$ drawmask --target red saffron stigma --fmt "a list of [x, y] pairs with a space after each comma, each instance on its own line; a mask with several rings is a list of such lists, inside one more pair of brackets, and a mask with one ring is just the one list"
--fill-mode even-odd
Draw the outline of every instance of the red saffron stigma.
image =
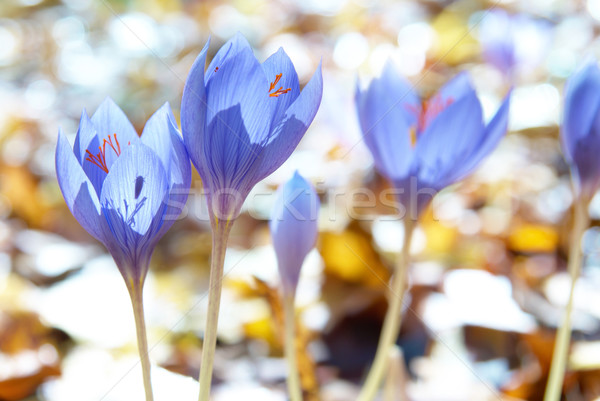
[[[95, 155], [90, 152], [90, 150], [85, 150], [88, 155], [85, 160], [89, 161], [100, 168], [106, 173], [108, 173], [108, 167], [106, 163], [106, 144], [108, 144], [113, 150], [117, 156], [120, 156], [121, 150], [118, 140], [115, 132], [112, 137], [109, 134], [108, 139], [103, 140], [102, 146], [98, 146], [99, 152]], [[114, 137], [114, 143], [112, 142]]]
[[271, 91], [273, 91], [282, 77], [282, 73], [278, 74], [277, 73], [275, 80], [272, 82], [270, 84], [269, 92], [273, 93], [269, 93], [270, 98], [271, 97], [277, 97], [283, 94], [287, 93], [291, 91], [291, 88], [283, 89], [282, 85], [274, 92]]
[[439, 94], [431, 98], [423, 101], [420, 108], [417, 106], [409, 104], [405, 106], [409, 109], [408, 110], [415, 114], [417, 118], [417, 125], [416, 129], [418, 133], [422, 133], [433, 120], [455, 100], [450, 97], [444, 100]]

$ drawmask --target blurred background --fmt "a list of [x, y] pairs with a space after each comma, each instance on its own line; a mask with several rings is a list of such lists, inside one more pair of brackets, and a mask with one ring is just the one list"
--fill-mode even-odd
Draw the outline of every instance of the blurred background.
[[[509, 89], [513, 87], [509, 133], [498, 148], [470, 178], [441, 192], [421, 220], [412, 249], [411, 283], [399, 345], [402, 351], [392, 362], [389, 387], [399, 401], [542, 400], [556, 327], [567, 299], [570, 282], [565, 267], [572, 199], [567, 168], [560, 152], [558, 136], [565, 79], [587, 58], [600, 55], [600, 0], [552, 0], [510, 1], [240, 0], [236, 1], [144, 0], [1, 0], [0, 13], [0, 400], [80, 401], [143, 400], [143, 394], [131, 307], [122, 279], [106, 250], [81, 228], [66, 207], [54, 176], [54, 155], [58, 126], [73, 140], [83, 108], [91, 114], [107, 95], [123, 108], [139, 133], [150, 114], [168, 100], [178, 120], [182, 87], [194, 59], [211, 35], [209, 58], [238, 30], [247, 37], [261, 61], [282, 46], [291, 57], [303, 85], [323, 61], [324, 93], [320, 112], [297, 150], [281, 168], [256, 187], [234, 227], [227, 256], [214, 385], [214, 400], [285, 400], [285, 363], [282, 357], [282, 312], [277, 290], [278, 276], [267, 224], [271, 201], [268, 195], [297, 169], [314, 183], [322, 199], [318, 248], [306, 259], [298, 293], [300, 368], [306, 401], [353, 401], [373, 357], [386, 305], [386, 284], [403, 236], [402, 223], [380, 195], [389, 185], [373, 171], [372, 160], [361, 140], [352, 97], [357, 83], [378, 75], [389, 58], [425, 98], [460, 71], [469, 71], [489, 119]], [[197, 395], [197, 378], [206, 310], [210, 233], [201, 197], [192, 195], [184, 214], [156, 248], [145, 290], [155, 394], [158, 400], [194, 400]], [[594, 226], [585, 233], [583, 274], [576, 288], [573, 345], [565, 387], [569, 401], [600, 400], [600, 230]], [[600, 217], [599, 198], [590, 209], [594, 225]], [[200, 193], [201, 183], [195, 172], [192, 192]], [[374, 207], [364, 207], [370, 193], [375, 195]]]

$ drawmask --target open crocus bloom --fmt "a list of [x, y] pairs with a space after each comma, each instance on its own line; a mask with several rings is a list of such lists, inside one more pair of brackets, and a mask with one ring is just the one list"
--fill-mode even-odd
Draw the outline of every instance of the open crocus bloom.
[[488, 125], [484, 125], [481, 105], [467, 75], [462, 72], [443, 87], [428, 101], [422, 102], [412, 89], [409, 83], [398, 74], [391, 63], [387, 63], [381, 77], [373, 79], [368, 88], [363, 91], [357, 86], [356, 101], [359, 120], [364, 140], [372, 155], [377, 170], [393, 184], [397, 192], [399, 200], [405, 208], [409, 208], [410, 217], [417, 218], [435, 193], [469, 174], [496, 146], [507, 130], [509, 103], [509, 96], [506, 97], [496, 114]]
[[198, 57], [191, 69], [184, 90], [182, 101], [182, 130], [187, 150], [202, 179], [207, 196], [211, 220], [217, 226], [219, 220], [231, 221], [236, 218], [245, 199], [255, 184], [270, 174], [285, 161], [296, 147], [314, 118], [320, 104], [322, 92], [322, 80], [320, 66], [302, 91], [293, 64], [282, 48], [261, 64], [254, 56], [250, 44], [238, 34], [221, 47], [205, 72], [207, 44]]
[[83, 111], [73, 149], [60, 129], [56, 153], [56, 172], [60, 187], [68, 207], [79, 222], [89, 233], [104, 244], [111, 254], [129, 286], [141, 284], [145, 277], [152, 252], [157, 242], [179, 216], [187, 198], [191, 181], [191, 167], [188, 156], [168, 104], [160, 108], [148, 121], [140, 138], [123, 112], [111, 99], [106, 99], [90, 119]]
[[590, 60], [579, 70], [569, 78], [566, 85], [565, 106], [563, 121], [561, 128], [561, 134], [562, 148], [566, 158], [571, 167], [573, 178], [580, 196], [590, 200], [600, 187], [600, 70], [595, 60]]

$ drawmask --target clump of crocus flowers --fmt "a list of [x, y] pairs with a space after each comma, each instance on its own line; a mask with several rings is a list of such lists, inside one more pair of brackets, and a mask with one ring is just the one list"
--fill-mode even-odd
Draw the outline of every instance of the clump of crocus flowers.
[[[143, 287], [154, 247], [183, 210], [191, 183], [191, 161], [201, 176], [207, 196], [210, 221], [213, 235], [208, 314], [202, 350], [199, 401], [209, 401], [224, 263], [229, 234], [245, 200], [254, 186], [289, 158], [311, 124], [320, 105], [323, 87], [320, 65], [302, 90], [292, 62], [282, 48], [260, 64], [245, 38], [238, 34], [221, 47], [206, 69], [207, 44], [198, 56], [187, 78], [181, 104], [182, 135], [167, 103], [149, 119], [140, 136], [119, 107], [109, 98], [101, 104], [91, 118], [83, 111], [73, 147], [60, 129], [56, 151], [56, 173], [66, 204], [84, 229], [105, 245], [124, 279], [132, 301], [147, 400], [153, 400], [142, 296]], [[389, 62], [380, 77], [373, 79], [366, 89], [357, 88], [355, 98], [359, 124], [376, 169], [395, 187], [404, 223], [404, 241], [390, 286], [389, 305], [375, 358], [358, 400], [374, 400], [386, 371], [388, 357], [400, 330], [403, 294], [406, 290], [412, 232], [435, 193], [469, 175], [492, 152], [507, 131], [510, 94], [506, 96], [489, 122], [483, 120], [482, 106], [466, 72], [458, 74], [429, 99], [422, 100]], [[596, 156], [600, 150], [600, 68], [591, 61], [569, 80], [561, 135], [564, 152], [571, 167], [575, 196], [575, 219], [569, 264], [573, 285], [579, 273], [581, 235], [589, 223], [586, 208], [600, 185], [600, 162]], [[288, 388], [293, 401], [302, 401], [295, 355], [294, 301], [302, 264], [316, 242], [319, 199], [313, 186], [297, 172], [278, 191], [269, 223], [278, 263], [285, 314], [286, 354], [288, 361]], [[573, 286], [564, 321], [559, 332], [545, 401], [559, 400], [569, 339]]]

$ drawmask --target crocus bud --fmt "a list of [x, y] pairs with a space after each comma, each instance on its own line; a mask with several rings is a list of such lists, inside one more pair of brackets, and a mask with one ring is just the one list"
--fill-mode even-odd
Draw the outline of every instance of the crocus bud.
[[312, 185], [296, 172], [292, 178], [279, 188], [276, 195], [276, 199], [271, 216], [270, 227], [273, 243], [277, 257], [279, 270], [285, 294], [294, 294], [298, 281], [301, 267], [306, 256], [315, 245], [318, 232], [317, 227], [318, 208], [320, 204], [319, 199]]
[[590, 200], [600, 186], [600, 129], [600, 69], [595, 61], [590, 61], [568, 79], [566, 86], [565, 105], [564, 116], [561, 129], [561, 136], [562, 146], [565, 157], [571, 168], [573, 179], [578, 195], [584, 199]]

